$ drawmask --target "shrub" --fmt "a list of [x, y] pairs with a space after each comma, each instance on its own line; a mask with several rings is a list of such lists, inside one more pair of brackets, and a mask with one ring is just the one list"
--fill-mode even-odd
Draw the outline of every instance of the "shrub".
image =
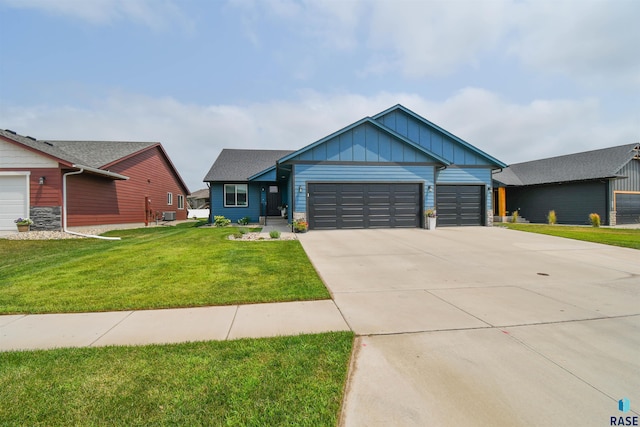
[[214, 216], [214, 226], [219, 227], [225, 227], [231, 223], [231, 220], [228, 219], [223, 216]]
[[599, 214], [595, 213], [591, 213], [589, 216], [589, 220], [592, 226], [595, 227], [600, 227], [601, 221]]
[[280, 232], [276, 230], [271, 230], [269, 234], [272, 239], [276, 239], [280, 238], [281, 233]]
[[294, 220], [293, 226], [295, 231], [305, 233], [308, 229], [308, 223], [303, 219], [299, 219], [295, 221]]
[[238, 224], [243, 225], [248, 225], [250, 221], [250, 218], [247, 216], [245, 216], [237, 221]]
[[249, 231], [245, 228], [239, 228], [238, 231], [239, 234], [243, 235], [247, 233]]
[[512, 214], [511, 222], [513, 223], [517, 223], [518, 217], [519, 217], [519, 213], [516, 209], [516, 211], [513, 211]]
[[548, 221], [548, 224], [551, 225], [555, 225], [557, 222], [557, 217], [555, 211], [556, 210], [550, 210], [547, 217]]

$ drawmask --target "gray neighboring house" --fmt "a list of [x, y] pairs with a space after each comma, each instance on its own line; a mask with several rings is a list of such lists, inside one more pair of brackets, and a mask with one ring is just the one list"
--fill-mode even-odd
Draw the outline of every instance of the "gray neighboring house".
[[191, 209], [209, 209], [209, 189], [205, 188], [204, 189], [200, 189], [190, 194], [187, 198], [188, 204]]
[[521, 216], [534, 223], [546, 223], [548, 212], [555, 209], [559, 224], [588, 224], [589, 213], [599, 213], [603, 224], [613, 225], [620, 224], [632, 224], [640, 222], [640, 143], [635, 143], [516, 164], [494, 174], [495, 215], [503, 219], [507, 215], [517, 210]]

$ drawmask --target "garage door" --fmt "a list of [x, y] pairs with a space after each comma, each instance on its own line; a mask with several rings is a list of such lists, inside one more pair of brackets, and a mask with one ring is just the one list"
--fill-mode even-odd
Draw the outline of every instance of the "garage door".
[[310, 229], [342, 229], [420, 227], [421, 209], [421, 185], [417, 183], [308, 183], [309, 196], [308, 201], [308, 217]]
[[635, 224], [640, 222], [640, 194], [632, 194], [616, 193], [616, 224]]
[[484, 225], [483, 216], [484, 211], [483, 206], [483, 195], [484, 187], [475, 185], [436, 185], [436, 194], [437, 226], [473, 226]]
[[28, 176], [24, 175], [0, 175], [0, 230], [16, 230], [15, 219], [28, 216], [28, 199], [27, 192]]

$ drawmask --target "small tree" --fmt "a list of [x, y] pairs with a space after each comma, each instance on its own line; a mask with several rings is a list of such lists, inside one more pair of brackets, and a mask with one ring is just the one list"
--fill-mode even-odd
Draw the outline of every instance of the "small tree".
[[589, 216], [589, 218], [590, 222], [593, 227], [600, 227], [601, 221], [599, 214], [595, 213], [591, 213]]
[[556, 210], [550, 210], [547, 217], [548, 223], [550, 225], [555, 225], [557, 222], [557, 217], [555, 211]]

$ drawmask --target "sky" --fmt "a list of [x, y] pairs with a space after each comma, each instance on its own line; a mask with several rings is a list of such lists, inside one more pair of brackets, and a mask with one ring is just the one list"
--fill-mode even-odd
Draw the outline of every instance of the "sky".
[[299, 149], [360, 119], [401, 104], [485, 152], [509, 164], [640, 141], [640, 1], [634, 0], [475, 0], [421, 1], [389, 0], [0, 0], [0, 127], [39, 139], [148, 141], [161, 142], [191, 192], [206, 187], [202, 180], [223, 148]]

